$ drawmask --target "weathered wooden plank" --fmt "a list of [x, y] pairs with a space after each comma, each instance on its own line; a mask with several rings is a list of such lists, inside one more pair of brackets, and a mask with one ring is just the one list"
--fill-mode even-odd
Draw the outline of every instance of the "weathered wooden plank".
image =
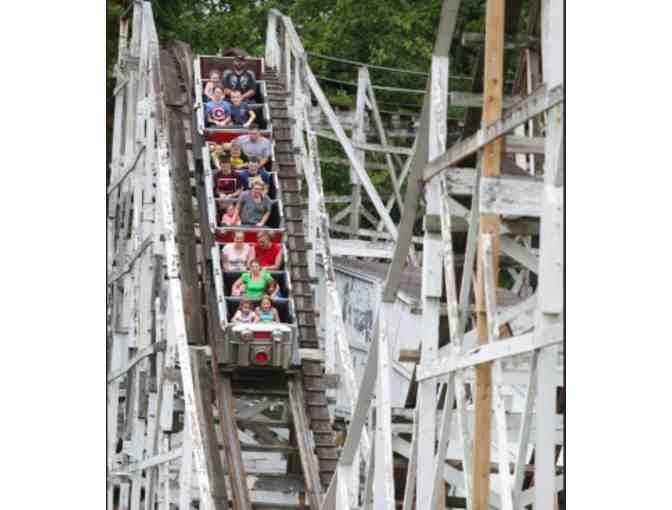
[[320, 349], [315, 349], [299, 348], [299, 359], [302, 361], [306, 360], [308, 361], [312, 361], [325, 362], [325, 356], [324, 352]]
[[[451, 106], [457, 106], [471, 108], [482, 108], [483, 104], [483, 95], [481, 94], [469, 92], [449, 92], [449, 102]], [[520, 96], [505, 96], [503, 99], [503, 108], [509, 108], [522, 99]]]
[[252, 510], [250, 497], [247, 485], [245, 468], [242, 459], [241, 447], [238, 436], [234, 415], [234, 398], [232, 393], [230, 377], [226, 376], [220, 378], [215, 367], [213, 367], [219, 422], [224, 444], [225, 453], [227, 461], [230, 485], [234, 507], [243, 510]]
[[109, 384], [125, 374], [138, 363], [142, 360], [158, 352], [164, 352], [166, 344], [164, 340], [163, 342], [154, 343], [149, 346], [142, 349], [136, 353], [132, 359], [128, 361], [127, 365], [123, 368], [115, 371], [107, 377], [107, 383]]
[[[377, 144], [361, 142], [351, 142], [352, 148], [363, 151], [380, 153], [410, 156], [413, 152], [411, 148], [395, 146]], [[325, 130], [319, 130], [315, 132], [317, 136], [338, 142], [341, 141], [338, 135]]]
[[[382, 147], [388, 147], [387, 135], [379, 111], [374, 89], [367, 68], [363, 67], [366, 73], [366, 86], [374, 121]], [[395, 197], [401, 212], [403, 212], [403, 204], [400, 191], [400, 184], [396, 175], [396, 169], [393, 158], [391, 153], [386, 152], [385, 154], [387, 165], [392, 184]], [[401, 168], [401, 162], [399, 158], [396, 158], [397, 163]]]
[[[378, 336], [378, 348], [377, 357], [378, 369], [376, 391], [376, 422], [375, 445], [375, 456], [377, 460], [374, 470], [374, 484], [373, 489], [376, 496], [374, 504], [374, 508], [382, 510], [394, 507], [393, 456], [391, 438], [391, 395], [390, 391], [391, 371], [386, 319], [387, 313], [378, 320], [379, 331]], [[382, 304], [381, 307], [389, 307], [389, 304]]]
[[[358, 78], [356, 100], [356, 107], [352, 132], [352, 145], [366, 143], [366, 136], [363, 125], [364, 121], [366, 90], [366, 84], [368, 80], [368, 73], [365, 67], [358, 69]], [[350, 170], [350, 181], [352, 193], [351, 213], [349, 219], [349, 224], [353, 237], [359, 228], [360, 222], [360, 211], [362, 208], [361, 185], [356, 170], [351, 165]], [[355, 147], [355, 156], [358, 160], [361, 166], [364, 167], [366, 156], [364, 151]]]
[[543, 183], [540, 179], [519, 177], [500, 176], [498, 177], [482, 177], [480, 185], [480, 202], [479, 206], [482, 214], [493, 214], [541, 217], [541, 202], [543, 191]]
[[309, 85], [335, 133], [343, 147], [351, 163], [355, 169], [362, 184], [366, 190], [378, 214], [385, 222], [386, 227], [388, 231], [393, 237], [397, 238], [397, 228], [383, 204], [378, 193], [365, 170], [360, 164], [355, 154], [350, 140], [347, 138], [343, 129], [338, 122], [327, 99], [316, 80], [314, 75], [308, 66], [306, 69], [306, 77]]
[[288, 380], [289, 390], [290, 404], [299, 453], [303, 470], [308, 500], [311, 510], [319, 510], [321, 487], [317, 459], [312, 450], [310, 434], [310, 423], [305, 413], [306, 405], [301, 382], [295, 375]]
[[351, 256], [375, 258], [391, 259], [392, 255], [393, 247], [392, 243], [378, 243], [371, 241], [367, 241], [352, 239], [331, 239], [331, 250], [332, 256]]
[[550, 109], [564, 101], [563, 87], [559, 85], [548, 90], [544, 84], [539, 89], [508, 111], [502, 118], [491, 125], [480, 130], [470, 137], [455, 144], [441, 156], [429, 162], [425, 168], [423, 174], [424, 181], [428, 181], [435, 175], [458, 163], [465, 158], [497, 139], [510, 132], [533, 117]]
[[418, 369], [418, 381], [446, 375], [452, 371], [474, 366], [492, 361], [496, 359], [503, 358], [526, 353], [531, 351], [562, 342], [564, 338], [564, 330], [560, 324], [547, 329], [542, 338], [535, 338], [535, 334], [528, 333], [510, 338], [491, 345], [480, 345], [459, 356], [450, 356], [441, 358], [429, 366], [420, 365]]
[[[502, 387], [504, 382], [503, 377], [501, 359], [495, 359], [492, 364], [494, 384], [493, 396], [496, 421], [500, 492], [503, 510], [513, 510], [512, 480], [510, 475], [508, 459], [509, 445], [507, 434], [506, 413]], [[496, 288], [497, 282], [492, 266], [492, 235], [486, 234], [481, 237], [483, 277], [488, 329], [488, 340], [490, 344], [499, 340], [499, 325], [496, 320], [497, 309], [496, 300]]]

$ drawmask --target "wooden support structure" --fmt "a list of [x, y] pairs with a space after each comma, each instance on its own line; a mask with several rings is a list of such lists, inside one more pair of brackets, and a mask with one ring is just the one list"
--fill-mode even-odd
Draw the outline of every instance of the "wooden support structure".
[[[522, 1], [487, 0], [482, 77], [477, 73], [472, 91], [450, 90], [450, 49], [460, 13], [460, 0], [444, 0], [413, 147], [391, 145], [367, 66], [358, 66], [356, 105], [348, 122], [332, 108], [313, 71], [292, 20], [273, 9], [268, 16], [264, 74], [272, 116], [282, 119], [273, 129], [280, 195], [307, 191], [308, 221], [291, 224], [294, 210], [306, 205], [300, 197], [285, 218], [292, 249], [287, 261], [300, 302], [296, 311], [304, 328], [308, 309], [314, 332], [323, 321], [324, 334], [299, 345], [292, 367], [263, 388], [251, 372], [219, 364], [218, 350], [223, 334], [217, 300], [225, 285], [214, 238], [217, 226], [210, 157], [195, 126], [190, 93], [200, 75], [187, 46], [168, 41], [160, 50], [150, 2], [136, 2], [121, 20], [108, 207], [108, 428], [108, 507], [117, 496], [122, 508], [199, 509], [309, 508], [317, 510], [465, 508], [483, 510], [552, 510], [563, 506], [564, 468], [557, 463], [557, 448], [564, 448], [563, 417], [556, 408], [558, 387], [562, 385], [563, 299], [564, 126], [562, 60], [562, 4], [548, 0], [531, 1], [525, 45], [514, 44], [519, 63], [512, 97], [503, 94], [505, 40], [521, 41], [516, 31], [504, 32], [520, 15]], [[368, 258], [388, 263], [385, 279], [375, 283], [377, 299], [369, 314], [365, 363], [353, 355], [347, 304], [334, 263], [335, 256]], [[352, 194], [326, 197], [320, 167], [319, 136], [338, 141], [347, 158], [328, 161], [349, 166]], [[416, 344], [393, 342], [404, 272], [420, 271]], [[260, 455], [286, 455], [287, 481], [250, 461]], [[450, 105], [468, 108], [467, 127], [455, 144], [455, 122], [447, 123]], [[388, 172], [391, 191], [381, 196], [367, 170]], [[319, 315], [310, 305], [319, 268], [324, 274]], [[258, 499], [263, 492], [286, 493], [277, 503]], [[366, 162], [366, 152], [384, 153], [385, 164]], [[330, 219], [327, 204], [342, 204]], [[476, 110], [483, 110], [481, 127], [473, 120]], [[337, 443], [331, 425], [345, 432]], [[423, 235], [412, 235], [423, 217]], [[500, 266], [511, 283], [502, 284]]]
[[[488, 467], [490, 463], [490, 443], [492, 412], [492, 377], [490, 364], [485, 363], [476, 366], [475, 402], [476, 418], [474, 432], [475, 436], [473, 456], [472, 499], [474, 510], [487, 510], [490, 492], [490, 476]], [[486, 27], [484, 83], [483, 126], [490, 126], [500, 119], [502, 111], [504, 43], [504, 1], [490, 0], [486, 4]], [[478, 345], [488, 344], [488, 325], [485, 307], [485, 279], [481, 257], [477, 261], [478, 270], [477, 315]], [[479, 233], [492, 236], [493, 247], [492, 252], [493, 275], [498, 275], [499, 263], [498, 259], [500, 222], [499, 216], [495, 214], [481, 213]], [[497, 177], [501, 172], [502, 140], [498, 139], [483, 148], [483, 177]], [[479, 242], [479, 251], [484, 250]]]

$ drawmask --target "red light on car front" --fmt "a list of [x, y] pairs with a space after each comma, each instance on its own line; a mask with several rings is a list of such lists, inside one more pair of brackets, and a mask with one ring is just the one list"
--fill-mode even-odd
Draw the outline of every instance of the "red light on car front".
[[271, 339], [272, 335], [270, 331], [255, 331], [254, 334], [254, 338], [257, 339]]
[[258, 364], [267, 364], [269, 361], [270, 357], [268, 352], [264, 351], [258, 351], [255, 355], [255, 362]]

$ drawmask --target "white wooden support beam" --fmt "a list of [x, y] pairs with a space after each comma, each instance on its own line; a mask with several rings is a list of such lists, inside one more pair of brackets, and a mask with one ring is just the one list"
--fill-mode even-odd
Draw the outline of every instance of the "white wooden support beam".
[[[371, 152], [382, 153], [396, 155], [401, 155], [410, 156], [412, 153], [412, 149], [405, 147], [377, 144], [361, 141], [359, 142], [351, 142], [352, 148], [362, 151]], [[317, 130], [316, 132], [317, 136], [338, 142], [341, 141], [337, 132], [334, 132], [326, 130]], [[338, 118], [335, 113], [335, 121], [338, 122]]]
[[[482, 108], [483, 104], [483, 95], [481, 94], [469, 92], [451, 92], [449, 95], [449, 101], [451, 106], [456, 106], [470, 108]], [[503, 99], [503, 104], [504, 108], [509, 108], [522, 99], [518, 96], [505, 96]]]
[[141, 157], [144, 153], [146, 146], [144, 145], [140, 145], [136, 153], [132, 158], [129, 165], [126, 168], [123, 174], [116, 178], [114, 182], [108, 187], [107, 192], [107, 196], [113, 193], [135, 169]]
[[467, 510], [473, 509], [473, 495], [472, 491], [473, 487], [472, 479], [473, 467], [473, 442], [471, 437], [467, 415], [467, 395], [465, 389], [465, 382], [462, 372], [456, 372], [454, 381], [457, 411], [457, 422], [462, 450], [463, 472], [463, 486], [465, 489]]
[[144, 359], [164, 349], [165, 347], [165, 342], [160, 342], [158, 343], [154, 343], [149, 346], [144, 348], [136, 353], [134, 357], [124, 367], [114, 371], [107, 379], [107, 383], [110, 384], [125, 374], [138, 363]]
[[[156, 98], [158, 159], [158, 192], [165, 235], [165, 248], [169, 297], [174, 315], [169, 335], [174, 337], [181, 364], [182, 385], [185, 403], [185, 412], [189, 415], [194, 454], [194, 463], [200, 494], [200, 505], [205, 510], [212, 510], [214, 506], [210, 482], [206, 465], [203, 432], [200, 427], [197, 412], [184, 315], [181, 284], [178, 269], [178, 257], [175, 239], [175, 228], [171, 195], [171, 186], [169, 180], [171, 162], [167, 134], [167, 113], [164, 107], [165, 103], [161, 86], [161, 78], [159, 66], [159, 47], [155, 29], [152, 24], [150, 47], [153, 78], [154, 94]], [[153, 19], [151, 3], [144, 3], [143, 8], [147, 16]]]
[[538, 257], [530, 251], [530, 249], [516, 242], [510, 236], [502, 236], [500, 239], [500, 248], [502, 252], [518, 262], [527, 269], [537, 273], [539, 272], [539, 262]]
[[421, 172], [428, 158], [429, 114], [430, 107], [429, 94], [424, 97], [419, 130], [413, 155], [409, 157], [407, 163], [409, 171], [404, 199], [404, 210], [399, 225], [399, 234], [397, 238], [392, 259], [387, 272], [383, 294], [383, 302], [392, 302], [396, 300], [396, 295], [401, 282], [401, 276], [403, 272], [412, 242], [414, 228], [419, 205], [421, 190]]
[[482, 177], [480, 185], [480, 208], [482, 213], [487, 214], [530, 216], [539, 217], [541, 213], [541, 203], [543, 183], [540, 179], [521, 177], [500, 176], [498, 177]]
[[446, 391], [443, 411], [441, 417], [439, 428], [437, 451], [433, 466], [433, 489], [430, 508], [443, 507], [444, 503], [443, 498], [445, 497], [443, 475], [443, 470], [448, 444], [451, 434], [453, 403], [455, 396], [455, 378], [454, 373], [449, 376], [445, 385]]
[[393, 464], [391, 422], [391, 395], [390, 391], [391, 375], [389, 348], [386, 319], [387, 314], [383, 314], [378, 321], [379, 332], [378, 337], [378, 373], [376, 389], [376, 421], [375, 450], [376, 462], [374, 470], [374, 491], [375, 497], [374, 510], [387, 510], [395, 506], [393, 473]]
[[[387, 136], [385, 131], [372, 84], [367, 69], [366, 74], [366, 85], [368, 96], [370, 99], [370, 105], [373, 115], [374, 121], [381, 143], [384, 147], [388, 146]], [[400, 186], [396, 174], [396, 166], [394, 163], [392, 154], [385, 152], [385, 156], [390, 177], [394, 193], [393, 196], [396, 198], [400, 211], [403, 212], [403, 203], [400, 191]]]
[[[355, 117], [352, 132], [352, 138], [353, 148], [355, 144], [366, 143], [366, 136], [363, 125], [364, 121], [364, 117], [366, 90], [366, 86], [368, 79], [368, 72], [366, 67], [360, 67], [358, 73]], [[350, 171], [350, 181], [352, 193], [352, 197], [350, 217], [350, 226], [352, 238], [355, 238], [360, 225], [360, 213], [362, 208], [361, 185], [356, 169], [351, 166]], [[364, 169], [366, 153], [357, 147], [354, 152], [359, 163]]]
[[331, 241], [332, 251], [331, 249], [332, 256], [352, 256], [372, 258], [392, 259], [393, 245], [388, 242], [384, 242], [378, 243], [370, 241], [345, 239], [332, 239]]
[[522, 509], [520, 502], [522, 489], [524, 480], [525, 466], [527, 460], [530, 436], [532, 418], [536, 396], [538, 359], [539, 351], [535, 350], [531, 354], [529, 377], [525, 399], [524, 408], [518, 435], [518, 443], [515, 468], [513, 480], [513, 498], [516, 509]]
[[[550, 109], [547, 116], [546, 137], [547, 141], [544, 174], [545, 189], [540, 230], [539, 282], [538, 287], [538, 305], [535, 321], [535, 335], [542, 336], [551, 328], [562, 327], [562, 316], [564, 305], [563, 273], [564, 268], [563, 209], [563, 187], [564, 163], [562, 155], [564, 119], [562, 106]], [[535, 472], [535, 510], [552, 510], [556, 504], [555, 475], [555, 447], [546, 435], [550, 429], [556, 403], [556, 386], [544, 376], [557, 365], [557, 347], [543, 349], [539, 354], [537, 378]], [[543, 78], [548, 87], [563, 86], [564, 9], [556, 2], [541, 0], [541, 11]]]
[[451, 372], [493, 361], [497, 359], [528, 353], [534, 350], [560, 343], [564, 340], [564, 331], [560, 324], [548, 328], [541, 337], [533, 333], [528, 333], [512, 337], [493, 344], [479, 345], [459, 356], [452, 356], [444, 357], [428, 365], [419, 365], [417, 375], [418, 382], [429, 379], [448, 375]]
[[[368, 434], [364, 426], [369, 409], [378, 373], [378, 342], [377, 335], [374, 335], [370, 348], [363, 376], [360, 384], [356, 401], [351, 417], [351, 421], [348, 430], [345, 443], [341, 452], [339, 463], [346, 464], [353, 464], [357, 448], [361, 441], [361, 453], [366, 459], [370, 454], [368, 443]], [[374, 323], [374, 331], [378, 332], [378, 326]], [[364, 439], [367, 438], [366, 445]]]
[[[500, 492], [503, 510], [513, 510], [512, 480], [510, 475], [508, 457], [509, 453], [507, 433], [506, 412], [503, 393], [502, 394], [503, 380], [501, 358], [492, 362], [493, 380], [493, 397], [496, 421]], [[498, 341], [500, 325], [497, 321], [496, 287], [497, 283], [492, 264], [492, 235], [484, 233], [481, 237], [482, 251], [481, 249], [485, 298], [489, 341], [491, 344]]]
[[[442, 291], [442, 244], [439, 238], [440, 191], [438, 178], [428, 183], [425, 189], [425, 230], [423, 252], [422, 283], [422, 349], [421, 360], [422, 364], [430, 364], [438, 355], [438, 337], [440, 302]], [[419, 433], [422, 440], [418, 446], [417, 502], [418, 508], [429, 508], [434, 492], [434, 479], [432, 469], [435, 453], [435, 429], [437, 398], [435, 381], [430, 380], [418, 384], [419, 426]], [[432, 56], [431, 102], [429, 128], [428, 155], [430, 159], [437, 156], [446, 148], [446, 128], [449, 60], [447, 56]]]
[[397, 235], [397, 228], [382, 202], [378, 193], [365, 170], [357, 158], [351, 143], [337, 119], [332, 108], [309, 67], [306, 67], [306, 75], [308, 83], [320, 106], [348, 157], [368, 195], [372, 202], [378, 214], [385, 222], [386, 227], [389, 233], [396, 239]]
[[[362, 505], [362, 510], [373, 510], [373, 504], [374, 500], [373, 487], [375, 464], [375, 456], [373, 450], [372, 450], [367, 463], [367, 468]], [[375, 443], [375, 428], [371, 435], [371, 441]]]
[[424, 169], [424, 180], [429, 181], [432, 177], [454, 165], [493, 141], [512, 131], [518, 126], [561, 103], [564, 99], [563, 87], [559, 85], [548, 90], [544, 85], [510, 110], [499, 120], [493, 124], [480, 130], [470, 137], [455, 144], [442, 155], [430, 161]]
[[[307, 111], [304, 107], [304, 120], [308, 128], [308, 146], [312, 164], [314, 184], [317, 192], [320, 221], [318, 231], [321, 240], [322, 260], [324, 270], [327, 302], [327, 309], [332, 311], [333, 315], [334, 334], [336, 346], [336, 356], [343, 379], [343, 387], [351, 409], [355, 409], [355, 402], [359, 408], [359, 399], [363, 395], [360, 393], [358, 398], [357, 385], [349, 345], [346, 335], [344, 323], [341, 311], [340, 300], [336, 287], [335, 276], [331, 254], [329, 232], [329, 221], [324, 202], [324, 197], [316, 138], [307, 120]], [[360, 428], [355, 432], [349, 432], [348, 437], [352, 436], [357, 438], [357, 442], [351, 446], [349, 452], [351, 456], [344, 461], [345, 464], [352, 463], [357, 445], [361, 436], [361, 453], [366, 459], [369, 454], [370, 445], [366, 431], [362, 431], [363, 421], [356, 425]], [[370, 399], [370, 388], [369, 395], [365, 396], [364, 400]], [[342, 451], [341, 460], [346, 456]]]
[[417, 460], [418, 444], [420, 440], [418, 426], [419, 422], [416, 409], [414, 412], [412, 428], [412, 440], [407, 468], [407, 472], [402, 510], [413, 510], [414, 506], [416, 486], [417, 466]]
[[191, 504], [191, 490], [193, 458], [193, 443], [191, 433], [190, 415], [185, 413], [185, 417], [183, 437], [183, 443], [182, 447], [183, 451], [182, 461], [179, 476], [179, 510], [190, 510]]

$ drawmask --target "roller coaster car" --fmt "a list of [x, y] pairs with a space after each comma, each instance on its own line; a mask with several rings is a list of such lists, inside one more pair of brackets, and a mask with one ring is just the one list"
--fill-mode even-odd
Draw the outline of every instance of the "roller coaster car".
[[[225, 57], [201, 55], [195, 58], [194, 64], [195, 76], [194, 82], [195, 86], [194, 95], [196, 101], [195, 106], [197, 110], [197, 124], [199, 133], [204, 134], [207, 140], [221, 142], [227, 142], [241, 134], [247, 133], [247, 130], [239, 129], [225, 129], [205, 127], [204, 99], [202, 94], [203, 86], [212, 69], [217, 69], [223, 73], [233, 68], [233, 57]], [[272, 129], [270, 118], [270, 112], [267, 101], [267, 92], [264, 74], [264, 58], [246, 57], [246, 68], [254, 72], [256, 79], [255, 97], [247, 104], [255, 111], [256, 117], [255, 123], [259, 126], [265, 136], [269, 136]]]
[[231, 364], [241, 367], [272, 369], [285, 369], [298, 364], [298, 350], [295, 327], [289, 324], [277, 323], [269, 323], [267, 324], [228, 324], [225, 329], [225, 337], [220, 348], [218, 349], [219, 363], [224, 364]]

